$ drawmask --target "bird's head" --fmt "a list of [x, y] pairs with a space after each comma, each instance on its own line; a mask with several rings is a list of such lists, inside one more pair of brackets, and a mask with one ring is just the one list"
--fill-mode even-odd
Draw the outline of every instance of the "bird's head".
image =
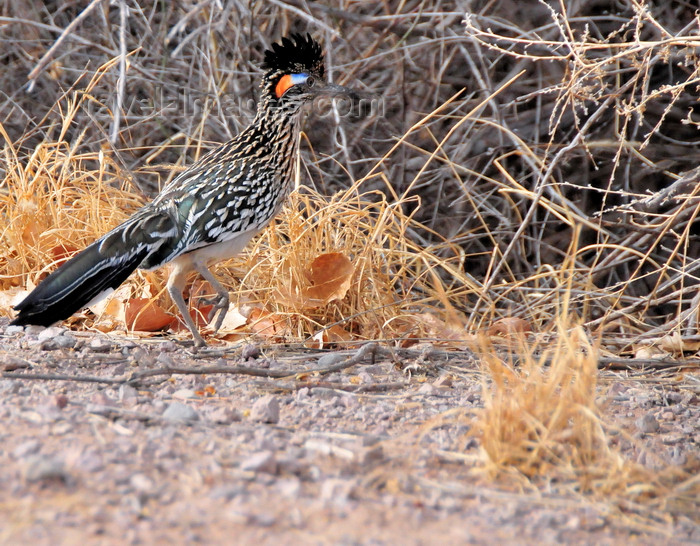
[[325, 75], [324, 59], [321, 47], [310, 35], [292, 34], [290, 38], [283, 38], [280, 43], [273, 43], [271, 49], [265, 52], [263, 67], [265, 74], [262, 82], [263, 100], [273, 105], [296, 111], [304, 104], [319, 96], [347, 96], [354, 99], [358, 95], [351, 89], [327, 82]]

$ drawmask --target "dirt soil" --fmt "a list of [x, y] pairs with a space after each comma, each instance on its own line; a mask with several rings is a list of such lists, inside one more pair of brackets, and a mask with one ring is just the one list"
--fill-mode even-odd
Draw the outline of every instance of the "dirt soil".
[[[625, 517], [605, 503], [535, 491], [518, 491], [473, 472], [480, 453], [478, 440], [470, 434], [468, 416], [481, 406], [482, 373], [470, 353], [448, 353], [426, 347], [393, 354], [360, 349], [332, 352], [248, 345], [241, 349], [214, 346], [195, 352], [185, 344], [165, 339], [140, 340], [117, 335], [72, 332], [62, 328], [10, 328], [3, 322], [0, 341], [0, 465], [0, 544], [224, 544], [553, 544], [618, 544], [631, 540], [638, 544], [700, 544], [699, 519], [665, 513], [643, 518]], [[669, 373], [636, 378], [628, 372], [601, 371], [601, 393], [606, 418], [630, 432], [636, 440], [624, 448], [625, 455], [646, 465], [682, 465], [697, 455], [700, 438], [698, 376]], [[317, 367], [326, 370], [321, 375], [303, 372]], [[162, 373], [178, 368], [196, 373]]]

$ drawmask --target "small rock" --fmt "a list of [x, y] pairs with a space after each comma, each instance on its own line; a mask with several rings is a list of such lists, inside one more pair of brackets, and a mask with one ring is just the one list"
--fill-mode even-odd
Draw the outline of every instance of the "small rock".
[[57, 394], [54, 399], [56, 405], [59, 409], [63, 409], [67, 406], [69, 401], [68, 397], [64, 394]]
[[159, 348], [161, 352], [174, 352], [178, 351], [179, 347], [177, 344], [171, 341], [167, 341], [160, 344]]
[[23, 326], [13, 325], [8, 325], [5, 329], [5, 335], [14, 335], [19, 334], [24, 332], [24, 328]]
[[138, 391], [133, 387], [129, 385], [121, 385], [119, 389], [119, 400], [123, 402], [130, 403], [135, 403], [138, 399]]
[[109, 352], [112, 348], [112, 343], [108, 340], [104, 338], [97, 337], [90, 340], [88, 347], [90, 351], [97, 353], [105, 353]]
[[318, 359], [318, 363], [319, 367], [327, 367], [332, 366], [341, 362], [347, 358], [348, 356], [340, 353], [334, 352], [332, 353], [325, 354]]
[[428, 383], [424, 383], [417, 391], [419, 394], [432, 395], [436, 394], [439, 390], [432, 384]]
[[639, 431], [643, 433], [650, 433], [659, 432], [660, 426], [653, 414], [648, 413], [637, 419], [635, 423]]
[[669, 404], [677, 404], [683, 401], [683, 396], [680, 392], [670, 391], [665, 394], [666, 400], [667, 400]]
[[62, 335], [65, 330], [64, 328], [56, 326], [45, 327], [41, 332], [38, 333], [37, 338], [40, 342], [45, 340], [54, 338]]
[[194, 409], [189, 406], [179, 402], [173, 402], [166, 408], [162, 415], [167, 420], [176, 422], [178, 421], [182, 422], [199, 420], [199, 415]]
[[26, 369], [31, 367], [31, 364], [24, 359], [17, 356], [11, 355], [4, 355], [4, 361], [2, 365], [2, 371], [13, 371], [21, 369]]
[[273, 395], [267, 395], [258, 399], [251, 408], [250, 417], [253, 421], [267, 423], [278, 423], [280, 408], [278, 399]]
[[72, 335], [66, 332], [63, 333], [63, 334], [55, 338], [54, 340], [56, 344], [59, 349], [70, 349], [75, 347], [77, 343], [77, 339]]
[[116, 407], [117, 403], [109, 397], [103, 392], [98, 391], [93, 394], [90, 398], [90, 402], [93, 404], [107, 406]]
[[301, 491], [301, 483], [299, 479], [295, 477], [291, 478], [279, 480], [276, 485], [277, 489], [281, 495], [287, 498], [294, 499], [298, 498]]
[[64, 482], [68, 480], [69, 476], [65, 469], [63, 462], [47, 456], [35, 455], [28, 460], [24, 472], [25, 479], [29, 482], [33, 482], [49, 480], [54, 480]]
[[687, 463], [688, 459], [687, 454], [683, 451], [677, 446], [671, 450], [668, 459], [673, 465], [679, 466], [683, 466]]
[[362, 370], [358, 375], [359, 380], [360, 379], [361, 383], [366, 385], [375, 383], [373, 376], [366, 371]]
[[381, 445], [377, 445], [367, 448], [360, 450], [357, 454], [357, 460], [360, 465], [364, 467], [365, 466], [384, 459], [384, 454], [383, 449]]
[[[41, 341], [37, 342], [40, 350], [45, 351], [51, 351], [59, 349], [59, 347], [55, 340], [56, 339], [46, 339]], [[35, 346], [35, 343], [30, 345]]]
[[12, 452], [13, 456], [18, 459], [21, 459], [29, 455], [32, 455], [38, 452], [41, 446], [40, 441], [33, 439], [32, 440], [28, 440], [18, 445]]
[[160, 363], [168, 367], [175, 367], [176, 365], [175, 361], [174, 360], [168, 353], [169, 352], [162, 352], [160, 353], [159, 353], [155, 360]]
[[105, 466], [103, 458], [99, 451], [93, 449], [89, 449], [81, 453], [76, 462], [75, 467], [80, 469], [81, 472], [86, 473], [94, 473], [103, 470]]
[[263, 472], [269, 474], [276, 474], [278, 465], [273, 451], [262, 451], [261, 452], [257, 452], [251, 455], [240, 464], [240, 469], [244, 471], [259, 472]]
[[675, 414], [671, 411], [664, 411], [661, 415], [661, 419], [670, 421], [675, 420]]
[[171, 396], [175, 399], [184, 400], [197, 398], [197, 395], [193, 389], [189, 389], [183, 388], [185, 389], [180, 389], [174, 392]]
[[236, 484], [234, 485], [224, 485], [218, 486], [212, 489], [209, 497], [213, 499], [222, 499], [226, 501], [229, 501], [240, 495], [247, 493], [245, 487], [240, 484]]
[[25, 336], [32, 337], [38, 336], [45, 328], [46, 327], [35, 325], [28, 325], [24, 327]]
[[355, 486], [354, 481], [350, 480], [333, 478], [330, 478], [325, 480], [321, 486], [320, 498], [324, 503], [339, 506], [346, 505], [353, 492]]
[[138, 492], [143, 493], [149, 493], [153, 491], [154, 487], [154, 482], [148, 477], [144, 474], [138, 473], [132, 476], [129, 481], [133, 489]]
[[252, 523], [261, 527], [269, 527], [273, 526], [276, 522], [276, 518], [273, 514], [267, 513], [260, 513], [253, 516], [251, 523]]
[[242, 414], [234, 408], [228, 407], [218, 407], [208, 412], [207, 417], [209, 420], [218, 424], [230, 424], [234, 422], [238, 422], [242, 420]]
[[247, 344], [242, 348], [241, 358], [245, 361], [249, 359], [256, 359], [260, 357], [261, 351], [259, 346], [255, 344]]

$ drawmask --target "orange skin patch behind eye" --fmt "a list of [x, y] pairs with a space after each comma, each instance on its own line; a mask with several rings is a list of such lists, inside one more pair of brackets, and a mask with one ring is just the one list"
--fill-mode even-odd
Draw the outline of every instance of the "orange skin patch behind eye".
[[294, 85], [294, 83], [291, 75], [288, 74], [281, 77], [277, 84], [275, 88], [275, 93], [277, 98], [281, 98], [288, 89]]

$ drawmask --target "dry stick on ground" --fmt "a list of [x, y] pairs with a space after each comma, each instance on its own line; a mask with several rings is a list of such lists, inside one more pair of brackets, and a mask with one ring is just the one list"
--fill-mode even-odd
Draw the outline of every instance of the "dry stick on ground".
[[320, 368], [305, 368], [292, 372], [285, 370], [274, 370], [245, 366], [221, 366], [187, 367], [167, 366], [114, 378], [105, 378], [97, 376], [89, 376], [41, 373], [37, 374], [28, 374], [16, 372], [1, 372], [0, 377], [12, 379], [56, 381], [68, 381], [113, 384], [136, 384], [146, 378], [164, 375], [170, 376], [174, 374], [191, 375], [225, 374], [236, 375], [246, 375], [271, 378], [284, 378], [308, 375], [325, 375], [351, 367], [359, 363], [371, 354], [372, 362], [378, 352], [389, 354], [387, 349], [380, 348], [376, 342], [371, 342], [364, 345], [353, 355], [336, 364]]

